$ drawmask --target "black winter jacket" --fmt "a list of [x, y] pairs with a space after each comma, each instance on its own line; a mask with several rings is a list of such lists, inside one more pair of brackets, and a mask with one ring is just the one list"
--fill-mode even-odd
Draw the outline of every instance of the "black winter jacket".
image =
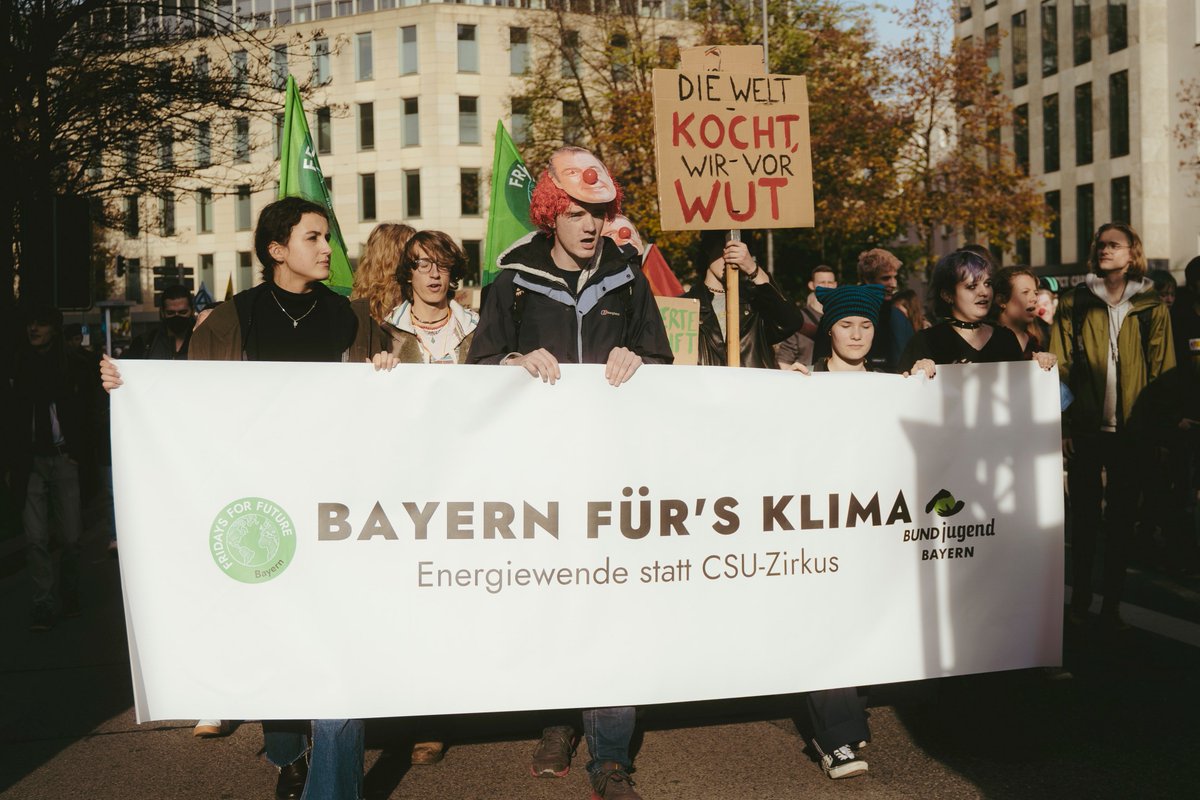
[[632, 247], [621, 248], [610, 240], [604, 240], [599, 264], [592, 273], [582, 276], [578, 293], [574, 296], [564, 281], [552, 273], [551, 247], [554, 239], [537, 230], [516, 243], [498, 259], [502, 271], [489, 288], [466, 362], [496, 365], [511, 353], [526, 354], [543, 347], [561, 363], [605, 364], [613, 348], [623, 346], [640, 355], [645, 363], [673, 363], [673, 357], [658, 308], [641, 268], [639, 256]]
[[[785, 299], [772, 283], [756, 284], [744, 278], [739, 283], [741, 367], [778, 368], [773, 347], [801, 328], [805, 321], [801, 310]], [[699, 342], [699, 365], [725, 365], [727, 361], [725, 340], [712, 304], [713, 294], [700, 280], [683, 297], [698, 299], [700, 303]]]

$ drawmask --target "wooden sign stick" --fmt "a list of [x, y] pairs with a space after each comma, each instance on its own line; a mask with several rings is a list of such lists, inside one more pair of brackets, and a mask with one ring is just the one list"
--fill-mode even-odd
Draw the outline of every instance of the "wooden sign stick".
[[[726, 315], [727, 319], [726, 334], [727, 366], [734, 367], [740, 367], [741, 338], [740, 329], [739, 267], [727, 262], [725, 275], [726, 293]], [[741, 241], [740, 230], [730, 230], [728, 241]]]

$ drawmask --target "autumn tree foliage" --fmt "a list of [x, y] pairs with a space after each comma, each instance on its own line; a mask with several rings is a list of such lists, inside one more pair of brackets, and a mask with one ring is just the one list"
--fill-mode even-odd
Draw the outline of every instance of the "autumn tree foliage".
[[194, 189], [197, 174], [218, 192], [240, 183], [261, 184], [266, 178], [238, 165], [245, 140], [236, 129], [240, 119], [273, 119], [280, 109], [287, 60], [300, 61], [311, 56], [308, 42], [238, 14], [244, 6], [211, 0], [0, 0], [0, 161], [6, 165], [7, 190], [0, 193], [0, 311], [12, 304], [16, 285], [22, 297], [46, 303], [52, 299], [49, 254], [52, 250], [49, 204], [54, 196], [77, 196], [91, 199], [95, 223], [118, 225], [121, 198], [137, 195], [147, 199]]
[[1045, 226], [1050, 216], [1037, 186], [1016, 162], [1011, 150], [1003, 144], [1002, 130], [1013, 123], [1013, 106], [1001, 91], [1004, 75], [988, 63], [987, 43], [954, 38], [949, 22], [952, 6], [935, 0], [914, 0], [912, 7], [897, 16], [909, 33], [902, 45], [886, 50], [888, 61], [896, 67], [893, 103], [904, 125], [905, 142], [894, 165], [899, 189], [896, 210], [900, 222], [917, 233], [925, 266], [934, 260], [937, 231], [944, 227], [965, 231], [968, 239], [1012, 251], [1016, 240], [1028, 235], [1032, 226]]
[[1172, 130], [1173, 137], [1183, 156], [1179, 162], [1179, 168], [1185, 174], [1190, 174], [1197, 184], [1189, 191], [1193, 196], [1200, 195], [1200, 79], [1182, 83], [1177, 95], [1177, 99], [1181, 106], [1180, 115]]

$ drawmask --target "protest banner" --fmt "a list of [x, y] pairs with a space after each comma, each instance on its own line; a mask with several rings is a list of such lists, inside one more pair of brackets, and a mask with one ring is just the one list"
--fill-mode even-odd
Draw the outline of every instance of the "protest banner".
[[655, 296], [674, 358], [674, 365], [698, 365], [699, 305], [699, 300], [691, 298]]
[[[1059, 664], [1062, 632], [1063, 508], [1057, 376], [1028, 362], [940, 367], [934, 380], [877, 374], [816, 375], [703, 367], [646, 366], [617, 390], [605, 383], [602, 365], [563, 365], [561, 381], [547, 385], [514, 368], [406, 365], [381, 373], [366, 364], [121, 361], [124, 385], [112, 393], [115, 499], [137, 719], [311, 719], [616, 706], [773, 694]], [[180, 447], [180, 418], [205, 424], [210, 434]], [[713, 434], [732, 411], [745, 422], [733, 437]], [[327, 409], [349, 409], [334, 425], [321, 424]], [[602, 656], [616, 640], [624, 667]]]
[[739, 229], [799, 227], [813, 226], [814, 218], [806, 78], [799, 76], [655, 69], [653, 73], [656, 160], [662, 228], [666, 230]]

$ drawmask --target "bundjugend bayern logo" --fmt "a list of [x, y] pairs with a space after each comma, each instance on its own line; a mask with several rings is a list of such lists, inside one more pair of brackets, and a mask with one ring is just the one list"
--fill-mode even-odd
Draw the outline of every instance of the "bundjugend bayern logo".
[[296, 546], [295, 526], [287, 513], [271, 501], [255, 497], [246, 497], [226, 505], [213, 521], [210, 531], [210, 549], [217, 566], [230, 577], [244, 583], [262, 583], [278, 577], [293, 560]]

